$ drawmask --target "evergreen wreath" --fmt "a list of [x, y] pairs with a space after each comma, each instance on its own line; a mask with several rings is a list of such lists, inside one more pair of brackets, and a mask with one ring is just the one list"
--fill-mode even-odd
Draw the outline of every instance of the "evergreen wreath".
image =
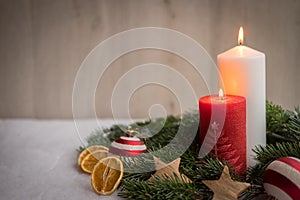
[[[247, 171], [242, 176], [238, 176], [233, 168], [225, 161], [209, 156], [202, 158], [197, 157], [200, 149], [198, 136], [195, 137], [193, 142], [183, 155], [177, 154], [181, 157], [180, 172], [183, 173], [193, 181], [192, 183], [185, 183], [176, 178], [168, 180], [157, 177], [155, 182], [145, 182], [155, 172], [139, 173], [134, 172], [140, 167], [152, 169], [154, 165], [152, 154], [158, 157], [162, 160], [168, 161], [171, 156], [176, 156], [177, 148], [173, 147], [169, 155], [157, 155], [156, 150], [166, 146], [175, 136], [181, 123], [188, 138], [189, 129], [199, 125], [198, 123], [199, 115], [198, 111], [192, 111], [184, 114], [182, 118], [173, 116], [169, 116], [165, 119], [158, 118], [150, 122], [154, 126], [163, 127], [158, 133], [149, 138], [143, 139], [145, 144], [150, 152], [149, 157], [134, 157], [134, 162], [128, 162], [123, 158], [123, 162], [125, 171], [120, 190], [118, 195], [127, 199], [212, 199], [213, 193], [200, 181], [205, 180], [212, 180], [216, 179], [220, 176], [225, 165], [229, 167], [230, 173], [233, 179], [250, 183], [252, 185], [245, 192], [240, 195], [239, 199], [252, 199], [257, 196], [265, 193], [263, 186], [263, 173], [266, 167], [273, 161], [280, 157], [290, 156], [300, 158], [300, 111], [298, 106], [294, 111], [285, 110], [281, 106], [268, 102], [266, 103], [267, 140], [267, 146], [257, 146], [253, 150], [256, 155], [255, 159], [258, 161], [256, 165], [247, 169]], [[111, 142], [124, 134], [121, 128], [127, 129], [127, 125], [114, 125], [109, 128], [100, 129], [95, 131], [87, 139], [88, 146], [95, 145], [103, 145], [108, 147]], [[144, 122], [137, 122], [130, 125], [133, 129], [138, 126], [142, 127], [150, 123], [149, 120]], [[87, 147], [80, 147], [78, 151], [81, 151]], [[134, 169], [134, 171], [129, 170]]]

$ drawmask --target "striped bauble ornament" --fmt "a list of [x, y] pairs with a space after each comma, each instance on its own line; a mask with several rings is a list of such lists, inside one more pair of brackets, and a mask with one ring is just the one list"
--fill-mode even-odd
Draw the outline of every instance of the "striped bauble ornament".
[[139, 138], [135, 137], [122, 136], [113, 142], [112, 142], [109, 148], [109, 153], [116, 155], [123, 156], [130, 156], [128, 157], [135, 156], [140, 155], [140, 154], [145, 152], [146, 151], [146, 147], [145, 145]]
[[264, 187], [266, 191], [269, 195], [273, 196], [279, 200], [300, 200], [300, 160], [296, 158], [292, 157], [282, 157], [270, 163], [264, 172]]
[[136, 130], [132, 130], [130, 126], [129, 126], [126, 132], [126, 135], [119, 138], [112, 142], [109, 148], [109, 153], [112, 154], [120, 156], [125, 156], [130, 157], [139, 155], [147, 151], [145, 150], [147, 149], [145, 145], [136, 135], [142, 135]]

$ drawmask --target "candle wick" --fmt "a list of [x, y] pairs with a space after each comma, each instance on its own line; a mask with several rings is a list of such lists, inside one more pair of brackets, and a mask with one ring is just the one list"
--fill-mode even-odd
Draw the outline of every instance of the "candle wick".
[[221, 100], [225, 100], [225, 97], [223, 96], [219, 96], [220, 101]]

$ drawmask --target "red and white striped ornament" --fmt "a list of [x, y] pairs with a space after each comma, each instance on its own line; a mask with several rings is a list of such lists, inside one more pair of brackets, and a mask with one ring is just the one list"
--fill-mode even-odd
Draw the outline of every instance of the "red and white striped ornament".
[[264, 188], [268, 194], [275, 197], [279, 200], [300, 200], [300, 160], [296, 158], [292, 157], [284, 157], [276, 160], [271, 163], [266, 169], [264, 173]]
[[115, 155], [133, 157], [131, 156], [136, 156], [141, 154], [145, 152], [147, 148], [146, 147], [144, 143], [139, 138], [135, 137], [132, 137], [122, 136], [113, 142], [112, 142], [109, 148], [109, 153], [111, 153]]

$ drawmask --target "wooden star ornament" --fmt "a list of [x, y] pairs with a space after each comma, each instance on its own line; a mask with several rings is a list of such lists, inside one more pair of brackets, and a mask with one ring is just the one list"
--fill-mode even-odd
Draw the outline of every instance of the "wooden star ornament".
[[225, 166], [221, 175], [219, 179], [217, 180], [206, 180], [202, 181], [208, 188], [214, 192], [213, 200], [235, 200], [239, 198], [237, 197], [251, 185], [248, 183], [233, 181], [230, 175], [228, 167], [229, 166]]
[[165, 179], [174, 179], [176, 175], [181, 181], [188, 183], [191, 183], [192, 181], [185, 175], [180, 173], [179, 170], [180, 161], [180, 157], [173, 161], [167, 164], [162, 161], [158, 158], [154, 157], [154, 161], [156, 168], [156, 172], [146, 181], [150, 182], [154, 182], [155, 181], [155, 177], [159, 177]]

